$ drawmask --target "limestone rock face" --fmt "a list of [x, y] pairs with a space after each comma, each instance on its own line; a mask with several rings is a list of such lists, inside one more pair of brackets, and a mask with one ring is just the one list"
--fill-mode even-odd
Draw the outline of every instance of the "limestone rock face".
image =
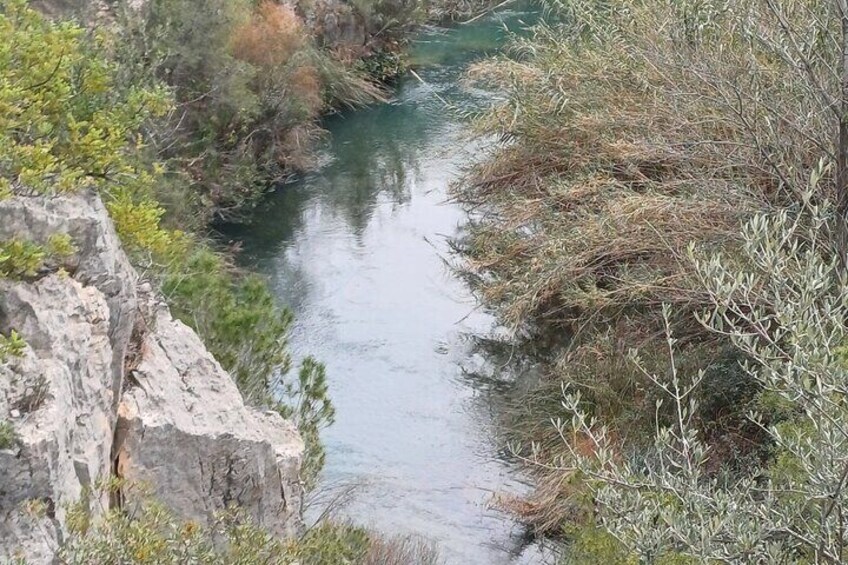
[[[31, 284], [0, 285], [0, 309], [4, 325], [10, 323], [27, 338], [29, 345], [24, 356], [0, 367], [0, 418], [13, 426], [18, 440], [13, 448], [0, 450], [0, 563], [20, 550], [32, 563], [49, 562], [57, 546], [65, 536], [64, 517], [67, 506], [81, 499], [84, 489], [98, 479], [110, 475], [112, 437], [116, 418], [112, 388], [112, 348], [110, 337], [109, 308], [104, 296], [93, 287], [86, 287], [69, 277], [53, 274]], [[44, 505], [46, 512], [37, 517], [27, 512], [25, 506], [34, 502]], [[99, 507], [105, 500], [92, 501]]]
[[134, 385], [124, 395], [120, 406], [116, 446], [118, 474], [132, 483], [150, 485], [155, 496], [180, 515], [208, 525], [216, 513], [232, 505], [240, 506], [254, 522], [270, 532], [287, 537], [295, 535], [300, 526], [301, 490], [298, 477], [304, 446], [294, 426], [274, 412], [262, 412], [245, 406], [234, 382], [205, 348], [195, 333], [182, 323], [173, 319], [167, 309], [161, 306], [154, 309], [152, 329], [142, 346], [140, 364], [130, 375]]
[[155, 496], [179, 516], [207, 522], [215, 511], [236, 504], [259, 524], [280, 535], [293, 536], [301, 526], [301, 492], [298, 478], [304, 445], [293, 425], [278, 416], [247, 407], [230, 377], [211, 356], [193, 330], [172, 318], [165, 305], [155, 303], [148, 284], [139, 285], [102, 202], [94, 195], [53, 197], [13, 197], [0, 202], [0, 240], [16, 237], [42, 243], [55, 234], [69, 234], [78, 251], [62, 265], [50, 265], [30, 281], [0, 280], [0, 333], [19, 332], [27, 344], [23, 355], [0, 362], [0, 425], [14, 430], [14, 441], [0, 442], [0, 563], [21, 556], [30, 564], [52, 563], [68, 533], [66, 518], [68, 506], [82, 500], [95, 515], [111, 504], [105, 495], [85, 496], [86, 489], [115, 474], [147, 483]]
[[[20, 237], [44, 244], [54, 234], [68, 234], [78, 251], [63, 265], [72, 275], [73, 279], [85, 286], [96, 288], [102, 295], [108, 306], [109, 339], [113, 345], [111, 367], [111, 389], [116, 408], [122, 379], [125, 351], [133, 328], [137, 306], [136, 292], [137, 274], [127, 259], [104, 205], [97, 195], [84, 194], [49, 198], [16, 197], [0, 201], [0, 240]], [[15, 320], [8, 319], [4, 325], [20, 329]], [[51, 304], [36, 304], [32, 310], [40, 311]], [[14, 315], [13, 309], [7, 309], [7, 316]], [[34, 336], [27, 336], [27, 341], [31, 342]]]
[[[102, 202], [92, 195], [48, 199], [19, 197], [0, 201], [0, 240], [18, 237], [42, 243], [55, 233], [69, 234], [79, 251], [66, 262], [67, 272], [44, 273], [35, 281], [0, 281], [0, 331], [7, 333], [13, 329], [24, 335], [28, 346], [24, 356], [0, 365], [0, 420], [12, 425], [18, 440], [12, 448], [0, 451], [0, 561], [20, 549], [33, 563], [48, 560], [66, 534], [63, 517], [68, 505], [82, 498], [83, 489], [111, 473], [111, 450], [123, 373], [124, 353], [132, 331], [136, 304], [136, 273], [126, 259]], [[31, 517], [22, 506], [38, 501], [47, 511], [37, 518]], [[106, 501], [94, 500], [95, 510]]]

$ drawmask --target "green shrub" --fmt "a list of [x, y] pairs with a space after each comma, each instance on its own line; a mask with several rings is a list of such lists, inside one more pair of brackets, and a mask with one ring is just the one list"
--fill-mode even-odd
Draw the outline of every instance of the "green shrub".
[[148, 118], [162, 115], [171, 106], [163, 88], [143, 88], [116, 83], [116, 66], [96, 51], [104, 39], [101, 35], [88, 36], [82, 28], [72, 23], [50, 21], [28, 7], [24, 0], [1, 0], [0, 5], [0, 35], [5, 39], [0, 46], [0, 175], [6, 190], [30, 190], [53, 193], [91, 187], [105, 190], [121, 178], [137, 176], [144, 164], [136, 157], [143, 143], [134, 135]]
[[[179, 520], [161, 504], [148, 499], [128, 509], [112, 509], [99, 516], [92, 516], [85, 501], [77, 504], [67, 511], [70, 535], [60, 552], [61, 561], [70, 565], [135, 565], [150, 564], [161, 565], [190, 563], [200, 565], [290, 565], [295, 562], [304, 565], [435, 565], [437, 561], [434, 552], [423, 544], [400, 540], [385, 540], [361, 528], [342, 523], [324, 521], [308, 529], [297, 539], [281, 541], [248, 521], [236, 508], [220, 513], [210, 527], [203, 527], [194, 522]], [[133, 488], [124, 484], [114, 483], [108, 488]]]
[[332, 563], [361, 563], [367, 554], [369, 545], [369, 535], [367, 531], [361, 528], [349, 525], [327, 522], [311, 527], [294, 546], [291, 556], [305, 565], [328, 565]]
[[58, 263], [74, 254], [76, 250], [68, 234], [53, 234], [48, 239], [45, 246], [28, 240], [15, 238], [4, 241], [0, 240], [0, 277], [17, 279], [34, 277], [49, 264]]
[[9, 449], [15, 446], [17, 440], [17, 436], [12, 423], [5, 420], [0, 420], [0, 449]]
[[564, 557], [560, 560], [565, 565], [585, 565], [591, 563], [601, 563], [609, 565], [635, 565], [639, 562], [627, 554], [626, 549], [610, 534], [604, 530], [591, 525], [587, 525], [579, 528], [571, 528], [566, 533], [569, 542], [564, 552]]
[[26, 344], [22, 337], [14, 330], [12, 330], [8, 337], [0, 333], [0, 363], [5, 362], [9, 356], [20, 356], [23, 354]]
[[58, 260], [70, 258], [77, 252], [77, 248], [69, 234], [63, 233], [54, 233], [49, 236], [45, 246], [46, 251], [48, 256]]
[[792, 420], [774, 423], [754, 412], [748, 417], [769, 436], [774, 456], [769, 464], [751, 465], [743, 476], [730, 480], [717, 480], [708, 471], [712, 452], [693, 422], [698, 407], [694, 394], [705, 382], [705, 371], [688, 374], [677, 371], [673, 354], [678, 342], [668, 333], [671, 370], [669, 377], [646, 373], [677, 415], [668, 425], [657, 422], [653, 448], [638, 459], [626, 456], [620, 443], [606, 426], [586, 414], [577, 395], [567, 395], [564, 405], [573, 418], [558, 423], [564, 438], [576, 433], [588, 437], [597, 447], [588, 455], [571, 451], [560, 462], [562, 472], [581, 472], [595, 499], [599, 524], [624, 545], [630, 554], [648, 562], [664, 555], [674, 555], [701, 563], [724, 562], [779, 563], [842, 563], [848, 535], [842, 525], [848, 511], [848, 435], [845, 430], [848, 419], [843, 391], [848, 377], [843, 355], [847, 336], [844, 321], [848, 315], [848, 287], [828, 236], [833, 223], [841, 220], [828, 204], [811, 204], [820, 172], [814, 172], [810, 192], [795, 209], [753, 218], [743, 229], [744, 257], [691, 250], [694, 265], [714, 306], [700, 318], [707, 328], [727, 336], [748, 361], [743, 370], [762, 387], [791, 407]]
[[119, 509], [108, 510], [103, 516], [92, 517], [81, 503], [67, 512], [72, 534], [60, 550], [60, 558], [63, 563], [84, 565], [151, 564], [159, 565], [188, 563], [207, 564], [241, 563], [245, 564], [274, 563], [288, 563], [285, 545], [247, 523], [234, 511], [221, 514], [211, 529], [206, 529], [193, 522], [184, 522], [177, 519], [161, 504], [146, 502], [127, 513]]
[[325, 464], [325, 452], [319, 434], [322, 429], [334, 422], [335, 410], [330, 400], [324, 365], [307, 356], [302, 362], [296, 383], [283, 382], [286, 393], [284, 402], [279, 405], [278, 409], [282, 415], [295, 421], [305, 444], [306, 450], [304, 455], [301, 476], [306, 488], [310, 489], [315, 486], [319, 473]]
[[403, 75], [409, 66], [409, 62], [404, 52], [400, 50], [390, 50], [386, 49], [375, 53], [361, 60], [356, 65], [368, 75], [383, 83], [391, 81]]
[[43, 247], [30, 241], [17, 239], [0, 242], [0, 276], [14, 278], [35, 277], [42, 266], [47, 254]]
[[154, 200], [150, 198], [135, 199], [124, 191], [120, 191], [113, 199], [108, 202], [107, 207], [121, 241], [130, 253], [147, 255], [163, 263], [174, 259], [185, 252], [187, 243], [182, 240], [182, 232], [169, 230], [162, 227], [161, 223], [165, 210]]

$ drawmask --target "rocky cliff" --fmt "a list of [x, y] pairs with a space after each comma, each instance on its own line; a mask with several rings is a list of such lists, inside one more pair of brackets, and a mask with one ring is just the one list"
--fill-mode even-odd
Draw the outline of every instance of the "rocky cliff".
[[[0, 562], [20, 555], [32, 563], [51, 563], [67, 532], [66, 512], [69, 505], [85, 499], [94, 514], [115, 504], [133, 504], [132, 495], [109, 497], [89, 494], [102, 479], [117, 476], [145, 486], [182, 517], [208, 523], [216, 511], [236, 504], [265, 529], [282, 536], [294, 536], [301, 525], [301, 490], [298, 477], [304, 445], [294, 427], [278, 415], [246, 406], [233, 382], [190, 328], [173, 318], [128, 262], [102, 203], [95, 195], [42, 198], [15, 197], [0, 202], [0, 239], [21, 238], [43, 243], [53, 234], [68, 234], [77, 251], [60, 264], [48, 265], [36, 276], [26, 280], [0, 280], [0, 333], [17, 330], [28, 343], [22, 355], [0, 363], [0, 421], [10, 422], [16, 438], [10, 448], [0, 450]], [[35, 502], [46, 511], [37, 514], [27, 511]]]

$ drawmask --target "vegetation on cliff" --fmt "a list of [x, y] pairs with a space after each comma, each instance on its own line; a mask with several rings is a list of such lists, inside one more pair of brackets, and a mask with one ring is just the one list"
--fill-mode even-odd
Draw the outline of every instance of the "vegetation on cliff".
[[[72, 534], [60, 551], [59, 560], [66, 565], [167, 564], [242, 564], [287, 565], [293, 563], [308, 565], [437, 565], [439, 557], [430, 546], [414, 538], [383, 538], [362, 528], [342, 523], [323, 521], [311, 527], [296, 540], [281, 540], [254, 526], [236, 509], [221, 512], [211, 526], [204, 527], [194, 522], [178, 520], [163, 504], [147, 499], [131, 508], [107, 509], [97, 518], [92, 517], [90, 508], [83, 504], [76, 505], [68, 514]], [[112, 480], [100, 486], [105, 490], [129, 487]], [[35, 503], [29, 511], [40, 514], [47, 509]]]
[[[308, 468], [314, 477], [322, 458], [316, 430], [333, 420], [322, 367], [309, 358], [296, 379], [286, 378], [290, 363], [285, 339], [291, 320], [290, 314], [276, 305], [262, 281], [233, 267], [230, 260], [193, 234], [164, 227], [171, 214], [158, 200], [158, 195], [170, 187], [169, 162], [158, 159], [158, 152], [151, 150], [151, 132], [164, 125], [158, 119], [169, 116], [176, 108], [171, 89], [162, 84], [126, 80], [124, 63], [109, 57], [112, 38], [104, 32], [88, 32], [74, 23], [49, 21], [20, 0], [9, 0], [0, 4], [0, 140], [0, 181], [7, 194], [44, 195], [83, 190], [96, 190], [105, 201], [123, 243], [144, 275], [159, 285], [177, 314], [198, 332], [222, 364], [231, 372], [247, 400], [256, 405], [272, 407], [299, 421], [311, 440]], [[58, 234], [43, 243], [16, 239], [0, 243], [0, 275], [10, 277], [35, 277], [45, 261], [70, 252], [73, 245]]]
[[848, 467], [844, 413], [844, 289], [846, 154], [842, 48], [848, 15], [843, 3], [824, 1], [650, 2], [549, 2], [544, 20], [505, 57], [476, 66], [472, 77], [503, 90], [506, 101], [478, 120], [482, 132], [498, 135], [502, 143], [456, 187], [456, 197], [475, 211], [475, 219], [461, 248], [469, 281], [521, 343], [532, 345], [543, 374], [534, 385], [516, 392], [504, 421], [519, 455], [538, 473], [537, 494], [508, 504], [541, 532], [571, 539], [570, 561], [581, 563], [832, 562], [844, 561], [845, 471]]
[[[230, 370], [248, 402], [277, 410], [301, 423], [310, 445], [306, 467], [312, 481], [323, 459], [316, 431], [333, 419], [322, 366], [309, 358], [295, 379], [287, 375], [290, 366], [285, 339], [291, 315], [276, 306], [263, 282], [234, 268], [226, 255], [216, 251], [196, 235], [164, 226], [171, 214], [158, 200], [160, 192], [168, 190], [171, 162], [159, 160], [149, 141], [158, 121], [175, 111], [173, 90], [162, 84], [127, 81], [125, 64], [110, 57], [112, 37], [103, 31], [89, 32], [75, 23], [48, 20], [19, 0], [2, 1], [0, 9], [0, 178], [5, 196], [49, 196], [57, 193], [87, 190], [97, 191], [105, 202], [124, 244], [143, 276], [160, 287], [181, 319], [195, 328], [224, 366]], [[35, 278], [45, 266], [61, 266], [61, 257], [73, 253], [73, 243], [60, 233], [41, 243], [19, 238], [0, 242], [0, 277]], [[16, 333], [2, 337], [2, 356], [13, 354], [26, 337]]]
[[211, 2], [199, 11], [195, 2], [183, 0], [153, 0], [137, 10], [125, 6], [120, 23], [122, 33], [112, 46], [124, 72], [122, 79], [137, 84], [169, 84], [176, 103], [165, 119], [149, 125], [145, 135], [158, 159], [167, 164], [171, 179], [158, 196], [181, 222], [202, 220], [209, 213], [228, 218], [256, 202], [272, 181], [309, 167], [315, 143], [322, 133], [316, 119], [332, 107], [357, 106], [384, 99], [382, 91], [369, 77], [331, 52], [318, 46], [301, 18], [288, 6], [268, 1], [257, 4], [249, 0]]

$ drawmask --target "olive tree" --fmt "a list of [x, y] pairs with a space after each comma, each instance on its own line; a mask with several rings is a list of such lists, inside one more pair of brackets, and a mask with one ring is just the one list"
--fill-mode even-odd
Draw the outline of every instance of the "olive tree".
[[[797, 207], [769, 215], [757, 215], [743, 227], [743, 246], [740, 254], [702, 254], [692, 247], [690, 257], [713, 306], [700, 319], [708, 329], [729, 339], [745, 356], [744, 370], [761, 385], [763, 401], [780, 408], [781, 418], [751, 412], [750, 418], [767, 432], [773, 447], [770, 461], [733, 480], [706, 469], [712, 453], [697, 431], [695, 393], [705, 374], [684, 375], [675, 368], [675, 340], [669, 329], [667, 342], [671, 369], [665, 378], [646, 371], [646, 376], [665, 393], [661, 402], [672, 403], [672, 424], [657, 424], [652, 448], [646, 454], [628, 455], [612, 433], [584, 411], [579, 395], [565, 389], [563, 406], [572, 417], [555, 422], [566, 446], [591, 444], [591, 449], [570, 447], [559, 463], [561, 470], [581, 474], [592, 493], [600, 525], [621, 542], [631, 555], [648, 564], [672, 555], [706, 563], [841, 563], [848, 559], [848, 370], [845, 321], [848, 316], [848, 280], [833, 249], [832, 227], [837, 211], [830, 203], [814, 203], [815, 187], [828, 168], [821, 166], [813, 173], [810, 188]], [[631, 360], [641, 367], [637, 352]]]

